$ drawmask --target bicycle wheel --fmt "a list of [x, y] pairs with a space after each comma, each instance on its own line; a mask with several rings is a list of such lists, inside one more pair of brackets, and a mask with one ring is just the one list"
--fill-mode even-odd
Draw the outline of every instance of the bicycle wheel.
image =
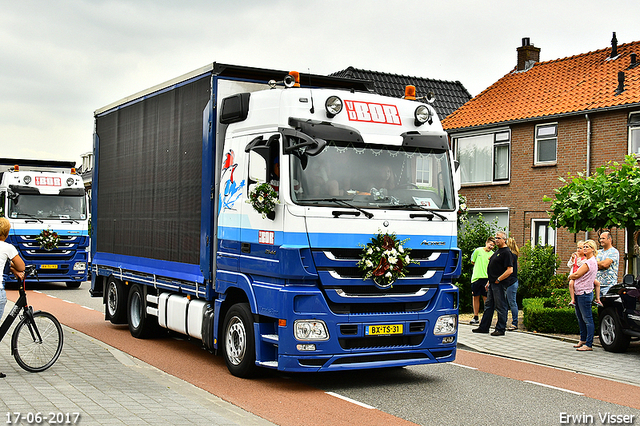
[[47, 312], [38, 311], [33, 313], [34, 323], [27, 317], [22, 318], [16, 327], [12, 336], [12, 352], [15, 359], [20, 367], [29, 372], [41, 372], [52, 366], [57, 360], [61, 353], [63, 345], [63, 330], [58, 320], [51, 314]]

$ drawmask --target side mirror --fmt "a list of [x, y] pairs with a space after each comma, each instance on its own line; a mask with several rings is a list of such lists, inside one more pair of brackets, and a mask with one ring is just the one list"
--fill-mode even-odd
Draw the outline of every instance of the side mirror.
[[267, 182], [267, 163], [265, 158], [261, 154], [258, 150], [251, 150], [249, 153], [249, 179], [250, 183], [255, 182]]
[[632, 274], [625, 274], [623, 278], [623, 284], [629, 286], [634, 284], [634, 278]]

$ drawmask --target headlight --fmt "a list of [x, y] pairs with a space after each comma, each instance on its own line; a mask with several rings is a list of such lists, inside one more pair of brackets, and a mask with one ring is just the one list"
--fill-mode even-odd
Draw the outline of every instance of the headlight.
[[320, 320], [296, 320], [294, 323], [294, 335], [297, 340], [306, 341], [306, 340], [323, 341], [328, 340], [329, 337], [325, 323]]
[[455, 334], [457, 327], [457, 315], [445, 315], [438, 318], [435, 324], [434, 329], [434, 335], [442, 335]]
[[431, 110], [428, 106], [424, 105], [419, 105], [416, 109], [414, 113], [415, 119], [415, 126], [419, 126], [427, 122], [431, 122], [433, 114]]
[[331, 96], [325, 101], [325, 106], [327, 113], [327, 118], [332, 118], [336, 115], [342, 111], [343, 105], [342, 101], [339, 97], [335, 96]]
[[86, 270], [86, 262], [76, 262], [73, 267], [73, 270], [76, 271], [82, 271]]

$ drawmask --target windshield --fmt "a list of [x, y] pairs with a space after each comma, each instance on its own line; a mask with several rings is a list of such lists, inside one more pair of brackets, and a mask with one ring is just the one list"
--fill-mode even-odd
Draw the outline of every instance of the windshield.
[[454, 210], [455, 204], [447, 150], [440, 149], [359, 144], [348, 142], [328, 141], [327, 146], [318, 155], [302, 157], [303, 161], [297, 156], [291, 155], [292, 186], [291, 191], [293, 202], [304, 205], [335, 205], [336, 200], [348, 201], [351, 205], [370, 208], [388, 208], [399, 207], [410, 208], [418, 206], [435, 210]]
[[40, 195], [24, 194], [20, 194], [17, 199], [11, 199], [9, 205], [9, 214], [11, 218], [27, 218], [50, 219], [86, 219], [86, 208], [85, 197], [81, 196]]

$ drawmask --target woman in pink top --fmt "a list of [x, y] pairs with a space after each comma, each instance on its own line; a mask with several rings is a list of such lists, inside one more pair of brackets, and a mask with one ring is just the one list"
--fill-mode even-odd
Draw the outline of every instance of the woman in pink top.
[[593, 340], [595, 328], [591, 308], [592, 303], [595, 277], [598, 269], [595, 253], [597, 249], [596, 243], [592, 240], [588, 240], [583, 244], [583, 249], [586, 259], [576, 272], [569, 275], [569, 279], [574, 280], [575, 302], [575, 310], [579, 325], [580, 331], [580, 342], [575, 346], [577, 351], [592, 351]]

